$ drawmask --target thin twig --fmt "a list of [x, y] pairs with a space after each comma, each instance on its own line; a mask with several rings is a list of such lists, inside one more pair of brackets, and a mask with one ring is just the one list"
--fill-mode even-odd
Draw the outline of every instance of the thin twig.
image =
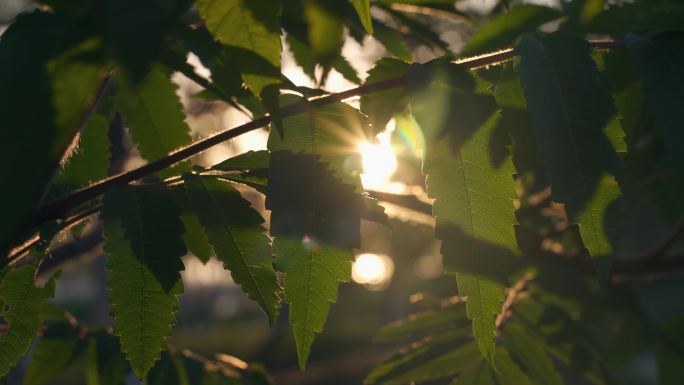
[[436, 8], [429, 7], [417, 5], [400, 3], [394, 3], [390, 5], [391, 9], [402, 12], [411, 13], [429, 16], [446, 18], [462, 22], [464, 21], [468, 21], [468, 17], [462, 14], [448, 11]]
[[512, 287], [508, 290], [507, 296], [502, 306], [502, 310], [495, 320], [495, 325], [497, 329], [500, 329], [506, 320], [513, 315], [512, 308], [520, 299], [522, 293], [526, 290], [529, 283], [534, 279], [535, 275], [529, 271]]

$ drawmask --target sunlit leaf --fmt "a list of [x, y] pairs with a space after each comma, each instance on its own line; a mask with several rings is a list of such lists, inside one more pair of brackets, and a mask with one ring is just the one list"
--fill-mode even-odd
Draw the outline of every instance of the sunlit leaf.
[[[457, 266], [462, 261], [478, 260], [483, 249], [476, 247], [477, 243], [465, 243], [458, 238], [466, 237], [508, 250], [517, 250], [514, 228], [515, 220], [512, 200], [515, 196], [512, 177], [513, 170], [509, 159], [497, 168], [492, 165], [489, 155], [490, 136], [498, 117], [494, 115], [469, 138], [462, 141], [459, 149], [455, 152], [447, 139], [435, 140], [445, 123], [439, 119], [435, 119], [435, 108], [449, 108], [448, 104], [444, 106], [412, 105], [412, 111], [429, 139], [424, 157], [423, 172], [427, 177], [426, 183], [429, 196], [436, 199], [432, 209], [436, 220], [436, 237], [442, 240], [442, 251], [447, 271], [456, 274], [460, 294], [466, 298], [468, 316], [472, 321], [473, 331], [482, 354], [492, 363], [494, 356], [495, 317], [500, 312], [503, 299], [503, 286], [486, 278], [462, 273]], [[465, 116], [460, 120], [455, 116], [447, 118], [455, 125], [451, 130], [466, 128], [461, 123], [469, 121]], [[456, 267], [449, 267], [454, 260]]]
[[232, 60], [237, 62], [243, 74], [244, 80], [258, 97], [265, 87], [278, 81], [281, 56], [280, 25], [278, 18], [280, 11], [280, 2], [276, 0], [250, 1], [246, 0], [197, 0], [196, 4], [200, 15], [205, 20], [208, 30], [223, 44], [241, 49], [235, 51]]
[[[185, 122], [185, 118], [180, 101], [176, 93], [176, 86], [171, 82], [170, 75], [158, 67], [154, 67], [140, 83], [134, 83], [129, 80], [123, 79], [119, 82], [116, 96], [117, 106], [121, 111], [124, 123], [128, 128], [142, 155], [147, 161], [153, 161], [164, 157], [174, 150], [191, 142], [189, 128]], [[185, 166], [176, 166], [182, 168]]]

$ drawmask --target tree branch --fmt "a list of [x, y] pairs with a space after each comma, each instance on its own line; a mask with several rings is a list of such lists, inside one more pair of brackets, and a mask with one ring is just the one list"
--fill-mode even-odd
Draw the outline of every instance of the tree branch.
[[[271, 122], [271, 117], [267, 115], [237, 127], [216, 134], [193, 143], [171, 153], [165, 157], [132, 170], [109, 177], [84, 188], [79, 189], [68, 195], [55, 201], [44, 204], [37, 209], [31, 217], [32, 228], [50, 219], [64, 219], [70, 211], [77, 208], [83, 204], [102, 195], [110, 188], [114, 186], [124, 185], [167, 168], [175, 164], [223, 142], [265, 126]], [[280, 116], [284, 118], [304, 112], [312, 107], [319, 107], [342, 101], [356, 96], [365, 95], [404, 86], [407, 80], [406, 75], [373, 83], [367, 84], [345, 91], [313, 99], [285, 107], [280, 110]], [[510, 60], [514, 57], [514, 49], [506, 49], [497, 52], [460, 60], [455, 63], [470, 69], [497, 64]], [[620, 48], [624, 46], [622, 42], [610, 40], [589, 42], [593, 47], [603, 49]]]

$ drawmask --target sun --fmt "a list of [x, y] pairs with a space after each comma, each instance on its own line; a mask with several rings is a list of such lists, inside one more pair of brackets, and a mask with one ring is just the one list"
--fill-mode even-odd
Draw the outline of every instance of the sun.
[[389, 183], [390, 179], [397, 169], [397, 159], [390, 144], [390, 132], [383, 132], [377, 135], [377, 142], [373, 143], [363, 142], [359, 144], [359, 150], [361, 154], [363, 171], [361, 177], [364, 188], [371, 189], [379, 189]]

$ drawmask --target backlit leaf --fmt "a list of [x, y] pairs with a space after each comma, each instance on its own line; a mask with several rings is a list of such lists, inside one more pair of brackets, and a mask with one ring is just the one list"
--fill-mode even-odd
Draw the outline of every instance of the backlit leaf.
[[[170, 75], [159, 67], [155, 67], [138, 83], [134, 83], [127, 79], [123, 79], [119, 82], [116, 97], [117, 106], [121, 111], [124, 123], [129, 129], [133, 138], [137, 145], [143, 158], [149, 161], [153, 161], [164, 157], [169, 153], [191, 142], [189, 128], [185, 122], [181, 104], [176, 93], [176, 86], [171, 82]], [[164, 174], [170, 174], [167, 170]], [[181, 168], [185, 166], [175, 166]]]
[[114, 318], [114, 333], [121, 338], [121, 348], [138, 378], [145, 378], [149, 370], [159, 358], [160, 352], [166, 348], [166, 338], [170, 335], [178, 307], [178, 296], [184, 291], [179, 271], [183, 269], [181, 257], [187, 253], [182, 239], [183, 227], [176, 208], [170, 197], [164, 192], [132, 187], [116, 187], [109, 190], [105, 196], [102, 210], [104, 249], [108, 257], [108, 277], [109, 297]]
[[251, 208], [249, 202], [243, 199], [239, 192], [228, 183], [212, 177], [205, 177], [189, 174], [183, 174], [184, 187], [204, 229], [208, 239], [217, 255], [223, 262], [225, 267], [230, 270], [233, 280], [240, 285], [247, 295], [258, 303], [266, 313], [271, 323], [276, 319], [280, 302], [277, 294], [280, 290], [272, 263], [270, 243], [262, 226], [263, 220], [259, 214]]
[[[483, 249], [476, 247], [479, 241], [511, 251], [517, 249], [514, 229], [515, 219], [512, 200], [515, 196], [512, 177], [513, 171], [510, 160], [506, 160], [497, 168], [492, 165], [490, 157], [490, 136], [498, 118], [495, 114], [454, 152], [447, 139], [435, 140], [444, 123], [434, 117], [434, 110], [427, 105], [412, 105], [412, 111], [429, 139], [424, 157], [423, 172], [427, 177], [426, 183], [428, 195], [436, 199], [432, 209], [436, 220], [436, 237], [442, 240], [442, 253], [446, 270], [456, 274], [460, 294], [466, 298], [468, 316], [472, 321], [474, 336], [483, 355], [492, 363], [494, 356], [495, 317], [500, 312], [504, 293], [501, 285], [483, 277], [461, 273], [459, 268], [449, 267], [454, 259], [456, 267], [462, 261], [478, 260]], [[466, 127], [460, 126], [467, 118], [460, 120], [454, 115], [452, 131]], [[464, 237], [471, 238], [476, 242], [462, 242]]]

